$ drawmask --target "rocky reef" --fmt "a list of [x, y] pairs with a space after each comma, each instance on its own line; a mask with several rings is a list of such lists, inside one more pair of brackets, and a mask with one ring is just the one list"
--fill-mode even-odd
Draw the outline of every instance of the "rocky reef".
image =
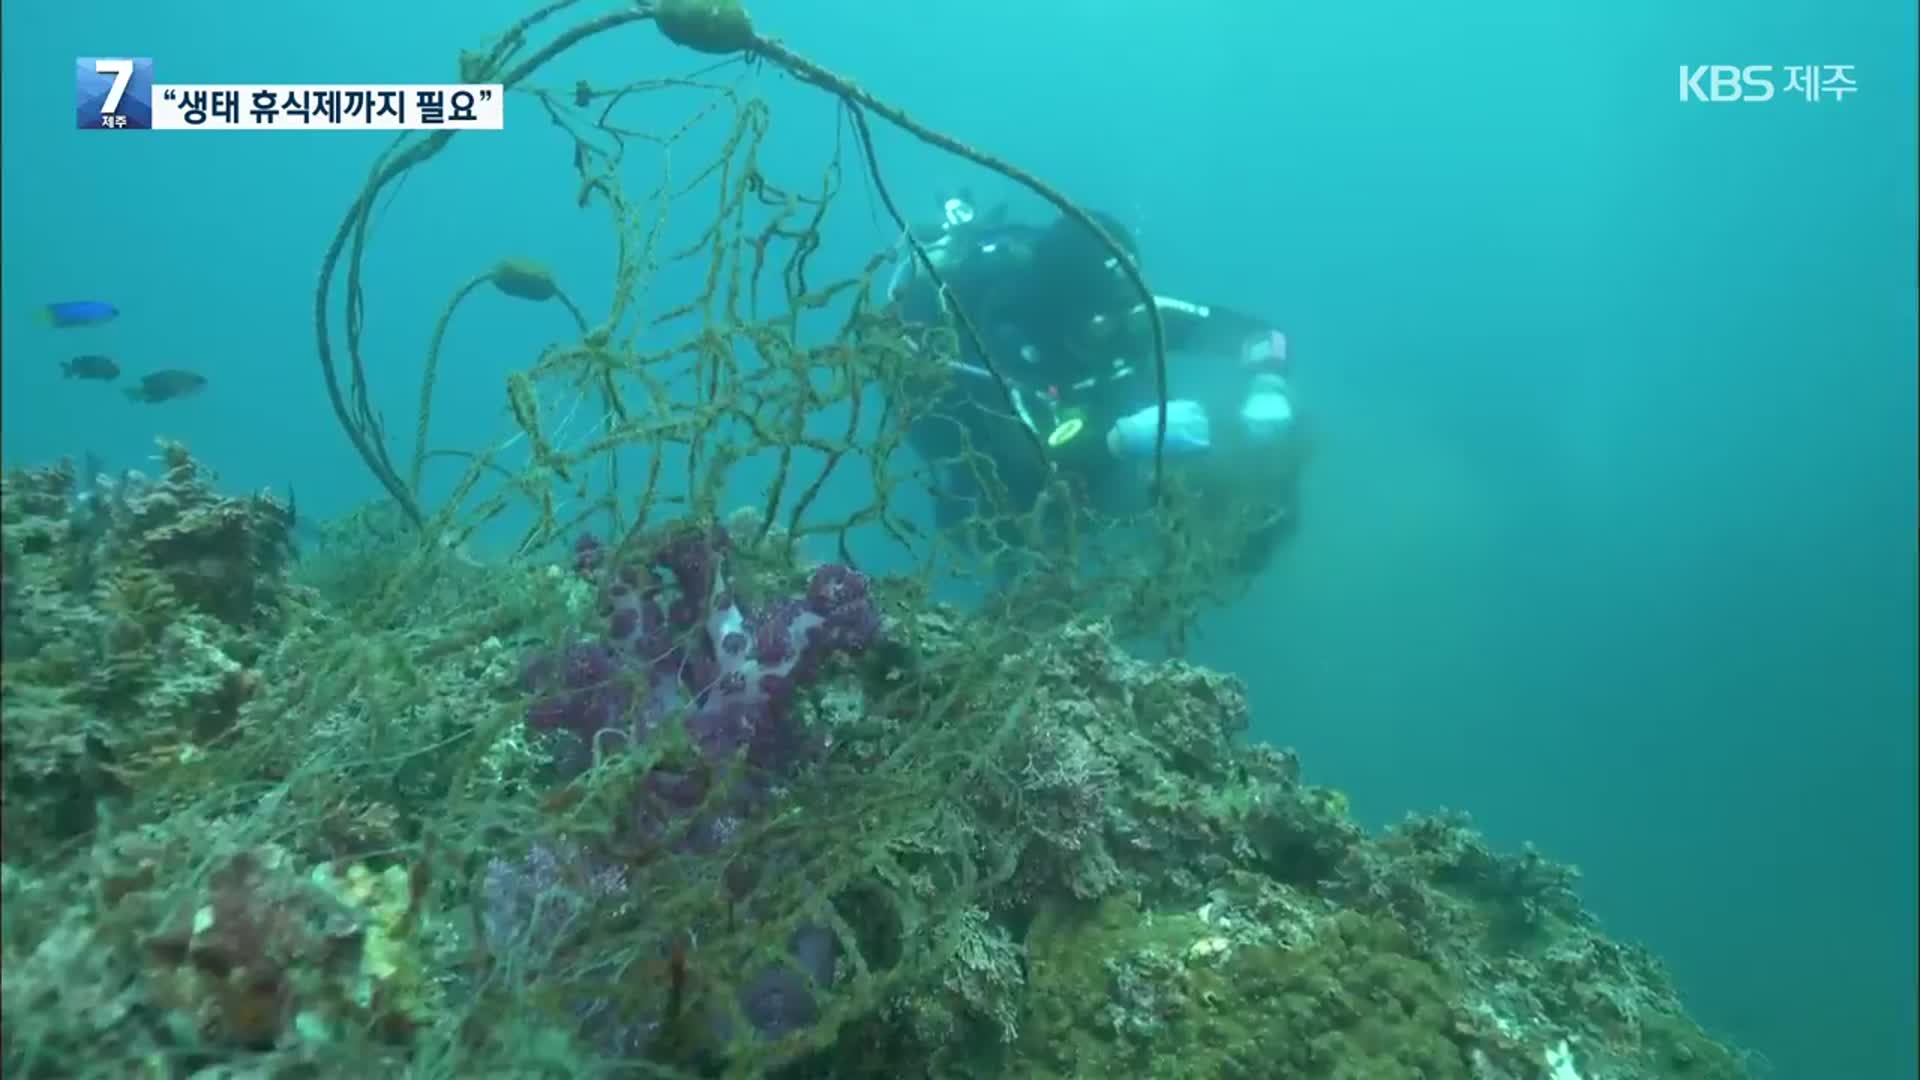
[[5, 850], [33, 849], [88, 833], [103, 799], [115, 801], [138, 793], [153, 770], [167, 771], [233, 731], [243, 705], [260, 690], [259, 666], [301, 600], [288, 581], [292, 518], [289, 507], [266, 495], [232, 497], [216, 493], [210, 476], [179, 443], [161, 442], [158, 475], [80, 476], [72, 463], [8, 472], [0, 482], [0, 585], [4, 616], [4, 725]]
[[[1077, 624], [1033, 652], [1008, 659], [1007, 679], [1037, 678], [1036, 707], [1007, 760], [1019, 778], [1016, 801], [976, 800], [970, 808], [977, 827], [1012, 854], [1018, 869], [973, 912], [941, 977], [894, 1003], [892, 1032], [937, 1059], [940, 1047], [971, 1046], [974, 1056], [941, 1075], [1356, 1078], [1731, 1078], [1749, 1075], [1743, 1057], [1704, 1034], [1687, 1016], [1659, 960], [1640, 948], [1608, 940], [1576, 897], [1576, 872], [1533, 851], [1495, 853], [1460, 814], [1413, 816], [1376, 836], [1352, 822], [1340, 791], [1305, 783], [1293, 754], [1237, 740], [1249, 718], [1239, 680], [1177, 661], [1147, 663], [1126, 655], [1101, 624]], [[907, 631], [924, 653], [961, 647], [967, 624], [944, 612], [916, 617]]]
[[[1576, 874], [1535, 851], [1495, 852], [1461, 815], [1415, 816], [1379, 833], [1358, 826], [1337, 789], [1307, 783], [1292, 753], [1245, 741], [1248, 707], [1238, 680], [1188, 663], [1133, 658], [1098, 619], [1019, 634], [835, 564], [800, 565], [777, 528], [678, 522], [614, 548], [589, 543], [549, 565], [482, 567], [401, 538], [312, 549], [305, 570], [292, 563], [289, 509], [266, 497], [225, 497], [180, 446], [165, 444], [160, 478], [87, 479], [62, 466], [5, 477], [5, 668], [4, 1063], [7, 1076], [278, 1077], [450, 1076], [1111, 1077], [1535, 1080], [1728, 1080], [1749, 1075], [1747, 1061], [1690, 1020], [1656, 957], [1606, 936], [1578, 899]], [[352, 602], [295, 582], [353, 582]]]

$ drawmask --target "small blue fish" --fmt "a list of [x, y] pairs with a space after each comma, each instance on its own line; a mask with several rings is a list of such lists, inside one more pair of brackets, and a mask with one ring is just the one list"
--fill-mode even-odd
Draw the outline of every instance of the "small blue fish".
[[39, 314], [43, 321], [57, 328], [69, 328], [96, 325], [110, 321], [118, 315], [118, 309], [113, 305], [102, 301], [79, 300], [50, 303]]

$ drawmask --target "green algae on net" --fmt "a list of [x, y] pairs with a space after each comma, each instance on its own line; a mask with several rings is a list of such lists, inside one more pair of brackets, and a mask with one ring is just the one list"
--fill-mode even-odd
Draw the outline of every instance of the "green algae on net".
[[[754, 58], [777, 66], [839, 98], [855, 126], [865, 164], [906, 241], [930, 274], [938, 275], [885, 191], [864, 116], [870, 111], [931, 145], [995, 172], [1031, 190], [1089, 229], [1114, 255], [1141, 298], [1151, 324], [1161, 415], [1154, 456], [1155, 490], [1159, 490], [1166, 397], [1164, 331], [1148, 285], [1111, 235], [1086, 211], [1032, 174], [919, 123], [907, 114], [756, 30], [742, 4], [720, 0], [669, 0], [602, 13], [555, 33], [545, 44], [528, 52], [530, 35], [578, 1], [559, 0], [522, 19], [489, 49], [462, 54], [460, 67], [465, 78], [496, 80], [511, 90], [529, 91], [551, 109], [551, 98], [525, 84], [545, 64], [585, 40], [637, 22], [654, 20], [667, 39], [699, 53]], [[382, 423], [371, 403], [361, 345], [365, 301], [361, 281], [368, 223], [382, 190], [443, 149], [454, 133], [440, 132], [395, 144], [381, 159], [340, 225], [323, 260], [315, 307], [317, 351], [331, 404], [348, 437], [375, 476], [414, 522], [424, 527], [444, 527], [435, 510], [423, 505], [417, 466], [404, 476], [391, 460]], [[607, 174], [590, 174], [586, 159], [602, 167], [617, 163], [617, 156], [604, 160], [583, 140], [576, 149], [576, 164], [581, 166], [583, 200], [593, 191], [604, 195], [616, 215], [616, 230], [631, 226], [621, 218], [634, 210]], [[608, 333], [634, 299], [629, 293], [645, 277], [643, 256], [658, 252], [624, 251], [613, 312], [595, 333]], [[761, 166], [753, 156], [734, 161], [733, 151], [758, 145], [758, 133], [739, 132], [707, 173], [726, 181], [735, 171], [761, 181]], [[510, 261], [491, 280], [507, 294], [536, 299], [548, 278]], [[344, 261], [346, 281], [345, 385], [331, 327], [331, 291]], [[614, 98], [668, 88], [704, 86], [730, 98], [733, 92], [689, 78], [644, 80], [615, 91]], [[717, 260], [728, 239], [722, 220], [705, 238]], [[495, 467], [483, 452], [456, 451], [470, 462], [475, 474]], [[988, 358], [987, 366], [1010, 404], [1013, 394]], [[978, 342], [978, 334], [964, 312], [958, 314], [961, 331]], [[1045, 461], [1047, 450], [1037, 435], [1031, 439], [1033, 452]]]

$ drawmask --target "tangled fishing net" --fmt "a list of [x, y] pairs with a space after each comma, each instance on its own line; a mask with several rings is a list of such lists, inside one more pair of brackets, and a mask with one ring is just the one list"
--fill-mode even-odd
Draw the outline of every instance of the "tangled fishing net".
[[[1701, 1076], [1738, 1075], [1732, 1058], [1685, 1022], [1656, 963], [1601, 939], [1552, 863], [1490, 854], [1458, 819], [1418, 819], [1380, 839], [1354, 827], [1338, 794], [1303, 784], [1289, 754], [1238, 745], [1246, 704], [1235, 681], [1182, 664], [1132, 660], [1118, 641], [1180, 638], [1207, 602], [1238, 587], [1236, 561], [1258, 517], [1237, 516], [1155, 453], [1151, 514], [1104, 516], [1063, 480], [1016, 502], [983, 447], [930, 463], [908, 452], [909, 425], [939, 416], [951, 360], [977, 331], [964, 309], [929, 337], [908, 332], [881, 287], [894, 259], [927, 260], [889, 194], [872, 131], [877, 120], [1033, 191], [1113, 245], [1092, 217], [1033, 176], [935, 131], [765, 35], [729, 0], [604, 5], [556, 0], [459, 62], [462, 80], [506, 85], [516, 123], [549, 121], [570, 146], [574, 185], [551, 196], [606, 220], [615, 253], [604, 283], [564, 282], [531, 253], [505, 252], [455, 285], [416, 364], [369, 335], [380, 221], [406, 177], [441, 164], [453, 134], [406, 135], [380, 155], [326, 252], [313, 316], [330, 406], [389, 499], [338, 524], [293, 570], [293, 509], [266, 496], [231, 499], [175, 444], [158, 479], [45, 470], [8, 476], [7, 1057], [10, 1075], [285, 1076], [1530, 1076], [1577, 1038], [1584, 1059], [1632, 1064], [1685, 1054]], [[499, 386], [494, 437], [446, 445], [447, 344], [478, 297], [503, 296], [554, 336]], [[695, 75], [543, 85], [545, 72], [576, 49], [652, 31], [683, 48]], [[841, 138], [810, 162], [767, 152], [777, 117], [750, 88], [770, 70], [790, 76], [839, 110]], [[966, 469], [985, 498], [963, 530], [930, 528], [924, 493], [934, 468]], [[1606, 1007], [1477, 958], [1475, 941], [1495, 933], [1537, 941], [1529, 959], [1563, 984], [1604, 988]], [[872, 225], [845, 204], [856, 181], [884, 208], [891, 240], [834, 274], [830, 237]], [[374, 383], [394, 369], [421, 373], [411, 433], [389, 431]], [[962, 607], [936, 602], [954, 582], [971, 583]], [[1152, 325], [1165, 429], [1164, 346]], [[1040, 437], [1023, 449], [1054, 477]], [[1152, 313], [1147, 283], [1113, 248]]]

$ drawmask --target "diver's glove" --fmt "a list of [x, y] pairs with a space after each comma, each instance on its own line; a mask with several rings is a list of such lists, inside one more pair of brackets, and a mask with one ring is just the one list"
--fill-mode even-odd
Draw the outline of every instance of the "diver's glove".
[[[1164, 446], [1168, 456], [1191, 456], [1203, 453], [1211, 448], [1210, 425], [1205, 411], [1197, 402], [1181, 399], [1167, 402], [1167, 428]], [[1151, 458], [1155, 446], [1159, 409], [1155, 404], [1117, 420], [1106, 435], [1108, 450], [1117, 457], [1129, 459]]]
[[1241, 423], [1250, 441], [1256, 445], [1275, 440], [1285, 435], [1293, 426], [1294, 416], [1285, 381], [1280, 375], [1262, 372], [1253, 379], [1248, 395], [1244, 400], [1240, 412]]

